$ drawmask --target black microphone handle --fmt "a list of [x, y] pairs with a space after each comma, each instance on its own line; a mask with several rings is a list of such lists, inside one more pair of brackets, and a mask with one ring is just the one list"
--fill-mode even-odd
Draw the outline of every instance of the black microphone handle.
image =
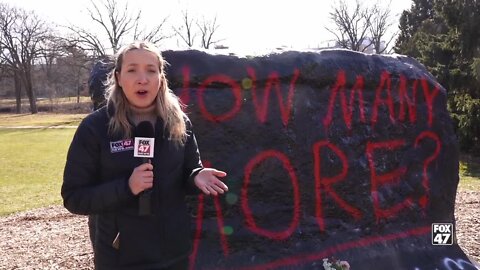
[[[139, 214], [140, 216], [151, 215], [152, 213], [151, 207], [152, 199], [151, 200], [152, 194], [152, 188], [148, 188], [150, 189], [146, 189], [140, 193], [139, 200]], [[146, 163], [150, 163], [150, 162], [149, 158], [143, 157], [142, 160], [142, 164]]]
[[[151, 160], [150, 159], [146, 157], [142, 157], [142, 164], [149, 163], [151, 163]], [[152, 188], [148, 188], [150, 189], [147, 189], [141, 192], [143, 193], [147, 193], [152, 191]]]

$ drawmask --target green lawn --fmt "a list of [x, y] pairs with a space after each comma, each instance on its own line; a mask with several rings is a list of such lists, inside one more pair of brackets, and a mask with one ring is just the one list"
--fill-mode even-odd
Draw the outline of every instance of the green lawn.
[[73, 126], [77, 126], [81, 120], [87, 115], [85, 114], [64, 114], [42, 113], [35, 114], [0, 114], [0, 127], [25, 126], [45, 126], [49, 127], [62, 125]]
[[460, 189], [473, 190], [480, 191], [480, 157], [474, 157], [464, 154], [460, 156], [459, 174], [460, 176], [460, 183], [459, 185]]
[[15, 212], [61, 203], [60, 190], [62, 180], [63, 168], [65, 164], [66, 152], [76, 129], [2, 129], [0, 132], [0, 140], [3, 144], [0, 148], [0, 216]]

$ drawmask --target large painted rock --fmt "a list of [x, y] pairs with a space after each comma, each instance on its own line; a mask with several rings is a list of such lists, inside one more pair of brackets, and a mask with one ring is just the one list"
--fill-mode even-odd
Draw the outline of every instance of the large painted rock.
[[[232, 55], [213, 55], [198, 51], [167, 51], [162, 54], [170, 64], [167, 71], [171, 88], [188, 106], [187, 111], [193, 123], [204, 164], [229, 172], [226, 181], [230, 189], [226, 195], [215, 197], [199, 196], [190, 200], [194, 243], [190, 269], [323, 269], [323, 258], [347, 260], [354, 270], [391, 269], [477, 269], [453, 239], [453, 245], [435, 245], [451, 242], [455, 223], [454, 206], [458, 179], [458, 146], [446, 105], [446, 91], [418, 62], [403, 56], [368, 55], [344, 50], [326, 50], [317, 52], [286, 52], [258, 57], [239, 57]], [[431, 226], [435, 223], [446, 223], [447, 226]]]

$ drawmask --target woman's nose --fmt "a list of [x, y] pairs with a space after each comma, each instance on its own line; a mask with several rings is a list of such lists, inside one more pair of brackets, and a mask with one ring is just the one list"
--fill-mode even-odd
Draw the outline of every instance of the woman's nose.
[[144, 72], [140, 72], [138, 73], [137, 82], [139, 84], [143, 84], [148, 83], [148, 77], [146, 73]]

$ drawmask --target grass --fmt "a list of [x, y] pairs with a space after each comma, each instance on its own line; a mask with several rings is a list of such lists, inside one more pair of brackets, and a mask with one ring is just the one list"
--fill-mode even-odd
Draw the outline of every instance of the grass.
[[2, 168], [0, 172], [0, 216], [15, 212], [51, 205], [61, 204], [60, 188], [62, 181], [63, 168], [65, 164], [66, 153], [75, 129], [2, 129], [0, 132], [0, 139], [2, 146], [0, 149], [0, 163]]
[[0, 114], [0, 126], [4, 127], [23, 126], [41, 126], [50, 127], [62, 125], [71, 126], [77, 126], [81, 120], [87, 115], [85, 114], [63, 114], [41, 113], [36, 114]]
[[0, 200], [0, 216], [12, 213], [52, 205], [61, 204], [60, 191], [67, 150], [76, 129], [47, 129], [43, 128], [21, 129], [12, 128], [18, 126], [50, 127], [59, 126], [76, 126], [87, 114], [67, 114], [39, 113], [37, 114], [0, 114], [0, 127], [11, 127], [11, 129], [0, 129], [0, 137], [3, 147], [0, 147]]
[[475, 190], [480, 191], [480, 157], [473, 157], [469, 155], [463, 154], [460, 157], [459, 171], [460, 179], [459, 188], [466, 190]]

